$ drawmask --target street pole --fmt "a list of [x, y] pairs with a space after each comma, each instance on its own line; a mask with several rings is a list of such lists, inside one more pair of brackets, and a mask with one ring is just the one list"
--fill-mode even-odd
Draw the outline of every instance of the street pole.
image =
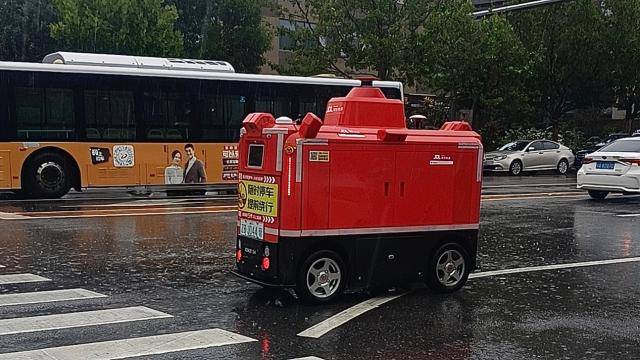
[[537, 1], [532, 1], [518, 4], [499, 7], [493, 9], [485, 10], [474, 12], [471, 14], [476, 18], [481, 18], [489, 16], [496, 14], [526, 10], [533, 8], [542, 6], [551, 5], [557, 3], [572, 1], [573, 0], [535, 0]]

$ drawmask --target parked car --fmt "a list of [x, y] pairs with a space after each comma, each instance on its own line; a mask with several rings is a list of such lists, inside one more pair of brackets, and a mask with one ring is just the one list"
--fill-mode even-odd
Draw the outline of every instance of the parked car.
[[583, 165], [577, 173], [577, 188], [587, 190], [590, 196], [595, 199], [604, 199], [610, 192], [623, 193], [636, 193], [640, 194], [640, 137], [628, 137], [617, 140], [586, 156], [583, 160]]
[[616, 140], [622, 138], [630, 136], [625, 133], [613, 133], [609, 135], [603, 140], [601, 141], [588, 142], [588, 144], [585, 148], [580, 150], [576, 152], [575, 157], [575, 166], [578, 170], [582, 165], [582, 161], [585, 156], [596, 151], [606, 145]]
[[504, 172], [508, 172], [512, 175], [520, 175], [523, 171], [546, 170], [556, 170], [559, 174], [565, 174], [569, 170], [570, 166], [574, 161], [574, 156], [571, 150], [567, 147], [555, 142], [547, 140], [519, 140], [506, 144], [496, 151], [486, 153], [484, 160], [484, 169], [488, 171]]

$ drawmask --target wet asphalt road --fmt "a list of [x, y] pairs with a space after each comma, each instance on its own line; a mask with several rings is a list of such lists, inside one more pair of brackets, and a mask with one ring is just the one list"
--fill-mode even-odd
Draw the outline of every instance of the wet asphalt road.
[[[104, 298], [31, 305], [0, 306], [0, 354], [31, 350], [206, 329], [221, 329], [256, 341], [143, 357], [157, 359], [287, 359], [311, 356], [328, 359], [627, 359], [640, 357], [640, 286], [637, 281], [640, 263], [636, 262], [507, 274], [471, 279], [459, 293], [437, 296], [419, 284], [390, 294], [406, 294], [366, 313], [316, 339], [297, 336], [299, 332], [369, 298], [367, 294], [352, 294], [329, 306], [303, 305], [285, 291], [269, 291], [231, 276], [236, 222], [232, 199], [205, 198], [187, 199], [144, 198], [110, 199], [102, 193], [96, 201], [86, 194], [57, 202], [3, 201], [0, 207], [0, 274], [33, 273], [52, 280], [46, 282], [0, 285], [0, 295], [77, 287], [103, 294]], [[573, 188], [575, 179], [546, 175], [516, 178], [487, 177], [485, 183], [479, 250], [480, 272], [557, 264], [640, 257], [640, 215], [640, 197], [618, 196], [596, 203]], [[173, 317], [6, 335], [2, 335], [2, 321], [45, 315], [122, 308], [141, 305]]]

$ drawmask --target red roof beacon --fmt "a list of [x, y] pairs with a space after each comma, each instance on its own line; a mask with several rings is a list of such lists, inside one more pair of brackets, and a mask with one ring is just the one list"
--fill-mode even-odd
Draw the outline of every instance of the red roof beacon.
[[292, 287], [303, 298], [316, 302], [330, 301], [347, 289], [354, 290], [414, 280], [423, 280], [437, 292], [453, 292], [462, 287], [475, 267], [482, 177], [482, 146], [479, 135], [465, 122], [446, 123], [440, 130], [410, 130], [406, 128], [403, 105], [400, 100], [387, 99], [379, 88], [367, 86], [352, 89], [346, 97], [331, 99], [328, 103], [324, 120], [309, 112], [298, 127], [288, 118], [275, 119], [270, 113], [249, 114], [244, 121], [239, 144], [239, 202], [236, 259], [238, 276], [265, 286]]

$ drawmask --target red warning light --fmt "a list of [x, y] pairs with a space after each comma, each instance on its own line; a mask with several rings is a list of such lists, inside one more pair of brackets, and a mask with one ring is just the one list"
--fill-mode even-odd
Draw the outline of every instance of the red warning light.
[[270, 261], [268, 257], [263, 257], [261, 266], [262, 270], [268, 270], [270, 266]]

